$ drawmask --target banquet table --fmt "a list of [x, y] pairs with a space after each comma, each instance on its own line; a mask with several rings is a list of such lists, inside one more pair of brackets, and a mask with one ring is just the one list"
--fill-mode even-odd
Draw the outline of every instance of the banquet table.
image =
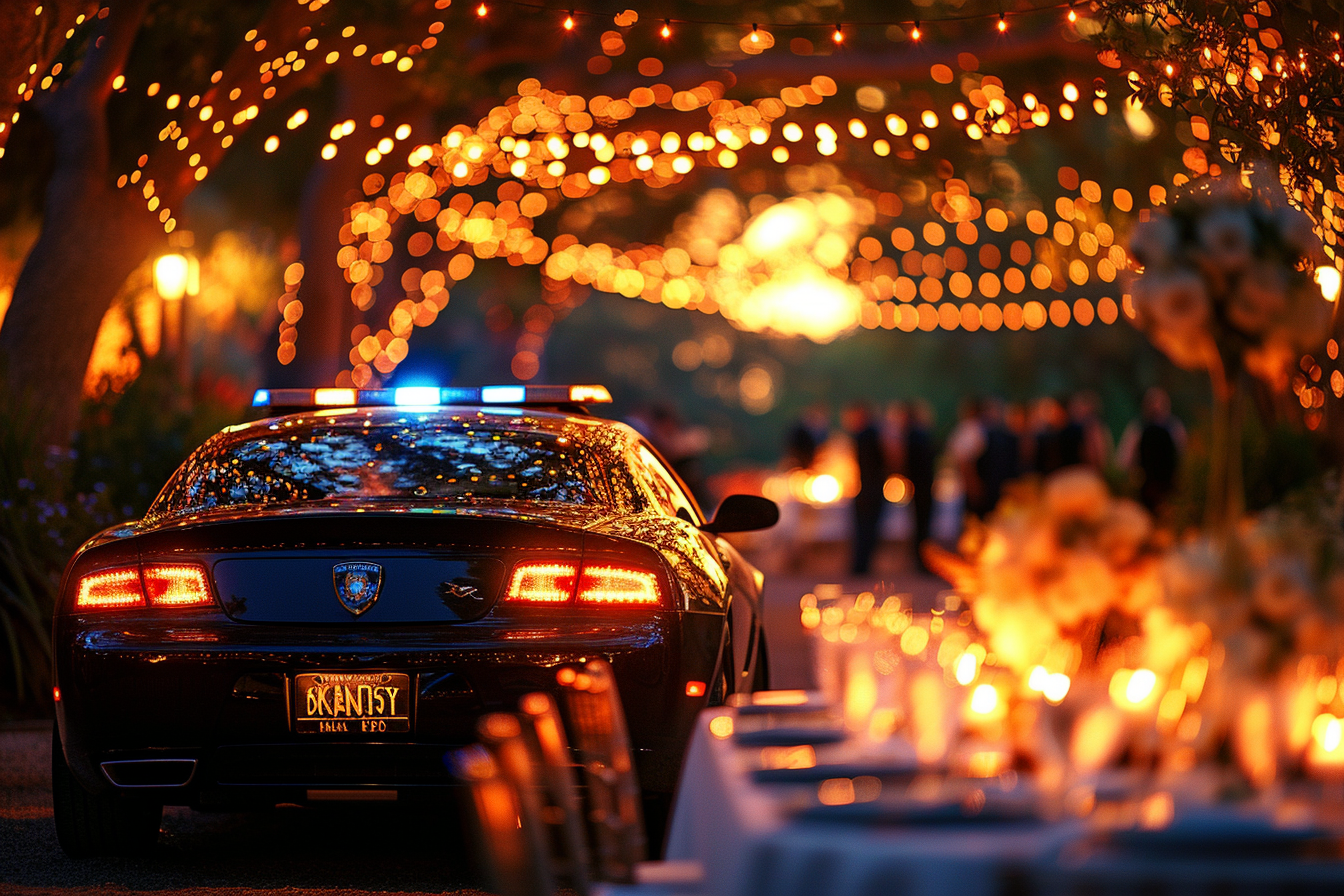
[[[1344, 864], [1337, 835], [1257, 840], [1259, 829], [1218, 824], [1238, 818], [1215, 806], [1195, 844], [1154, 831], [1151, 837], [1118, 837], [1086, 818], [935, 818], [930, 822], [845, 810], [864, 806], [818, 807], [818, 776], [800, 770], [800, 781], [789, 782], [789, 772], [762, 771], [763, 745], [808, 741], [808, 725], [815, 727], [819, 744], [832, 734], [822, 712], [771, 717], [759, 707], [721, 707], [705, 711], [699, 719], [686, 760], [669, 833], [667, 856], [670, 860], [698, 860], [704, 868], [702, 892], [711, 896], [903, 896], [1029, 894], [1137, 894], [1344, 893]], [[842, 743], [816, 747], [817, 766], [865, 772], [854, 764], [827, 765], [853, 751]], [[1224, 830], [1229, 832], [1226, 844], [1216, 843]]]

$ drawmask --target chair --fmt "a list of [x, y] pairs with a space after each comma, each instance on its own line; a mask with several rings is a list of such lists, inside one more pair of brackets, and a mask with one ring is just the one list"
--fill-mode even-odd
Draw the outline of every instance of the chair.
[[588, 819], [592, 833], [596, 879], [616, 883], [632, 883], [635, 878], [635, 868], [647, 855], [641, 807], [641, 791], [635, 774], [624, 716], [610, 664], [603, 660], [592, 660], [580, 671], [566, 666], [557, 675], [573, 745], [583, 769], [587, 789]]
[[502, 896], [551, 896], [555, 891], [555, 880], [532, 769], [533, 765], [519, 720], [510, 714], [494, 713], [481, 718], [478, 728], [483, 740], [489, 747], [477, 745], [454, 751], [450, 756], [450, 768], [469, 786], [479, 827], [481, 850], [492, 890]]
[[541, 793], [547, 801], [542, 810], [542, 817], [549, 830], [552, 854], [557, 860], [558, 870], [579, 896], [586, 896], [589, 891], [589, 872], [590, 854], [587, 846], [582, 812], [572, 757], [556, 703], [549, 694], [537, 692], [525, 695], [520, 702], [520, 715], [529, 724], [538, 753]]

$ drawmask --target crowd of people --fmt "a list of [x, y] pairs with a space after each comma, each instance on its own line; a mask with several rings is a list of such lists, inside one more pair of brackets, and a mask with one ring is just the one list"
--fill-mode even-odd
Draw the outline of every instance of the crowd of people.
[[[924, 401], [891, 402], [880, 416], [868, 402], [852, 402], [840, 412], [841, 431], [847, 439], [857, 477], [852, 499], [852, 573], [869, 573], [879, 540], [885, 507], [884, 486], [891, 475], [904, 476], [913, 518], [911, 545], [915, 565], [923, 569], [919, 547], [930, 535], [934, 512], [935, 484], [940, 469], [955, 478], [964, 511], [982, 517], [994, 511], [1008, 484], [1026, 475], [1047, 475], [1066, 466], [1089, 465], [1102, 472], [1118, 469], [1127, 475], [1139, 499], [1152, 512], [1161, 516], [1175, 489], [1187, 436], [1182, 422], [1172, 414], [1168, 395], [1154, 386], [1143, 397], [1141, 414], [1126, 427], [1117, 444], [1100, 414], [1100, 402], [1094, 393], [1080, 392], [1066, 398], [1042, 397], [1029, 404], [1008, 403], [993, 397], [967, 398], [960, 406], [957, 419], [941, 447], [936, 443], [933, 407]], [[785, 467], [811, 469], [823, 445], [833, 438], [830, 411], [822, 404], [808, 407], [787, 435]]]

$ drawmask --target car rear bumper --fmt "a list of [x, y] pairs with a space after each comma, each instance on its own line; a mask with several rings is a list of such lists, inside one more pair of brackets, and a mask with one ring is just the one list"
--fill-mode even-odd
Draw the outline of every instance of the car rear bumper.
[[[456, 785], [443, 759], [452, 748], [476, 741], [475, 722], [483, 712], [515, 710], [521, 694], [556, 690], [556, 669], [602, 656], [612, 663], [624, 704], [642, 784], [651, 790], [672, 790], [693, 719], [706, 700], [686, 696], [686, 680], [709, 681], [714, 672], [720, 616], [666, 611], [642, 616], [514, 616], [508, 620], [397, 631], [240, 624], [212, 611], [167, 620], [142, 613], [58, 618], [55, 652], [60, 699], [57, 709], [67, 761], [80, 783], [90, 790], [122, 789], [169, 804], [214, 805], [322, 800], [322, 791], [393, 791], [398, 800]], [[409, 733], [364, 736], [295, 733], [292, 708], [294, 675], [310, 672], [385, 671], [407, 673], [413, 694]]]

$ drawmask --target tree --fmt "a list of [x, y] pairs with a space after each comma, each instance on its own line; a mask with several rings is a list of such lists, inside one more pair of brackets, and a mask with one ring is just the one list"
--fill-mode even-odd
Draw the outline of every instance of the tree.
[[[51, 71], [56, 77], [30, 99], [49, 134], [55, 166], [46, 187], [41, 232], [22, 269], [0, 335], [8, 392], [27, 401], [42, 444], [68, 447], [77, 426], [83, 375], [102, 319], [127, 277], [178, 225], [183, 202], [260, 118], [262, 106], [277, 107], [298, 91], [313, 85], [334, 66], [364, 64], [387, 57], [411, 59], [438, 41], [425, 29], [446, 0], [422, 1], [396, 11], [400, 33], [419, 35], [389, 51], [365, 43], [357, 25], [333, 15], [321, 0], [305, 5], [287, 0], [188, 6], [139, 0], [113, 0], [73, 32], [65, 48], [71, 62], [45, 67], [53, 42], [46, 32], [31, 36], [35, 72]], [[375, 22], [388, 13], [378, 3], [356, 8], [355, 13]], [[165, 85], [195, 82], [206, 86], [188, 99]], [[159, 122], [158, 144], [145, 152], [149, 121]], [[288, 118], [290, 130], [308, 118], [304, 109]]]

